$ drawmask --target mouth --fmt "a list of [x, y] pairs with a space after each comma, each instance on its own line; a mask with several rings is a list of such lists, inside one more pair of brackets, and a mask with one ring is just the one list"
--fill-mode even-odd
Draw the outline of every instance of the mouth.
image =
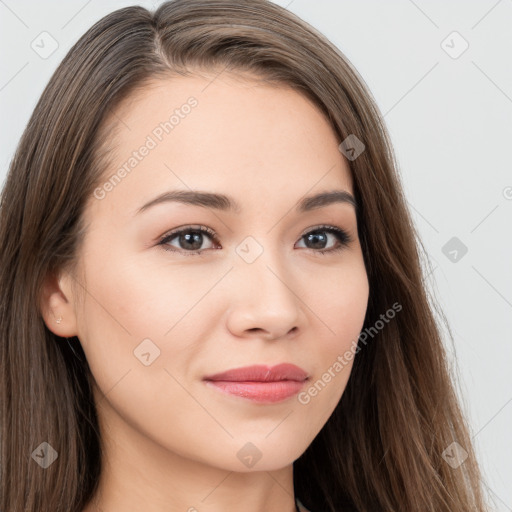
[[285, 363], [270, 367], [263, 365], [258, 365], [234, 369], [208, 376], [203, 379], [206, 385], [224, 393], [237, 396], [261, 403], [275, 403], [288, 399], [300, 391], [309, 377], [306, 371], [293, 364]]

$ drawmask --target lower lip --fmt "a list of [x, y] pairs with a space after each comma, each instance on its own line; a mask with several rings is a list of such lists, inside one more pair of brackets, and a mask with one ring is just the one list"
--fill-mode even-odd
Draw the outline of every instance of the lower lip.
[[285, 381], [263, 382], [249, 382], [227, 381], [205, 381], [207, 385], [214, 387], [222, 392], [238, 396], [262, 403], [273, 403], [282, 401], [298, 393], [303, 386], [305, 381], [301, 381], [283, 380]]

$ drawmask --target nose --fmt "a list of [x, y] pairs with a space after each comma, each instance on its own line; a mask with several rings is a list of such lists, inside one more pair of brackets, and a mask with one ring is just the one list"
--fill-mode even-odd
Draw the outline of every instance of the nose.
[[230, 286], [233, 291], [230, 295], [230, 301], [227, 319], [227, 326], [231, 333], [238, 337], [251, 337], [272, 340], [297, 334], [305, 317], [302, 307], [303, 303], [298, 294], [296, 280], [291, 277], [291, 272], [285, 270], [285, 265], [279, 265], [276, 259], [262, 256], [250, 264], [240, 260], [232, 271]]

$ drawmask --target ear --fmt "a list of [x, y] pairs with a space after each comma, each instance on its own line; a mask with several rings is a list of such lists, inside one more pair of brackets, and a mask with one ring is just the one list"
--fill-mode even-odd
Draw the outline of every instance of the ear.
[[75, 310], [75, 298], [72, 293], [72, 277], [67, 273], [63, 273], [59, 275], [51, 273], [46, 276], [41, 293], [40, 304], [40, 310], [46, 325], [49, 330], [60, 337], [71, 337], [77, 335], [77, 322]]

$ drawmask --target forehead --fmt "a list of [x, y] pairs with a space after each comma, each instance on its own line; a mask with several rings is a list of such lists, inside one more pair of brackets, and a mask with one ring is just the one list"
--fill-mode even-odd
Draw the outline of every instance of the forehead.
[[115, 127], [111, 141], [111, 161], [104, 180], [116, 173], [122, 176], [107, 195], [110, 202], [128, 201], [135, 208], [149, 198], [168, 189], [197, 189], [231, 193], [236, 190], [241, 197], [271, 200], [288, 195], [297, 198], [310, 192], [339, 187], [352, 193], [352, 181], [349, 166], [338, 149], [339, 140], [323, 114], [308, 98], [284, 84], [279, 86], [251, 77], [224, 72], [219, 75], [176, 76], [151, 81], [128, 97], [110, 116], [107, 123]]

